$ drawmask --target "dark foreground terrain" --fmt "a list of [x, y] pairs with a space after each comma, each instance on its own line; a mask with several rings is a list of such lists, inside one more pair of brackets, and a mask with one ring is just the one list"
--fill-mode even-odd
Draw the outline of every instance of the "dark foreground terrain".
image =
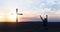
[[19, 22], [17, 26], [16, 22], [0, 22], [0, 32], [60, 32], [60, 22], [48, 22], [47, 28], [49, 29], [44, 29], [43, 24], [42, 22]]

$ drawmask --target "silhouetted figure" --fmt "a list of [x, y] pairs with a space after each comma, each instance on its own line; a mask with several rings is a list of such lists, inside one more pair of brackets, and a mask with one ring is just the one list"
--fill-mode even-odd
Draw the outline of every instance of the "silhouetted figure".
[[42, 20], [43, 21], [43, 25], [44, 29], [48, 29], [47, 26], [48, 19], [48, 15], [45, 16], [47, 17], [43, 19], [40, 14], [41, 21]]

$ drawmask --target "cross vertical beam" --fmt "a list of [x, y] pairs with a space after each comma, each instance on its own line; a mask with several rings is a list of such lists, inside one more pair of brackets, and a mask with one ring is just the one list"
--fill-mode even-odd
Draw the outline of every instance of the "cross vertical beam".
[[18, 15], [24, 15], [22, 13], [18, 13], [18, 8], [16, 8], [16, 23], [18, 23]]
[[18, 23], [18, 8], [16, 8], [16, 23]]

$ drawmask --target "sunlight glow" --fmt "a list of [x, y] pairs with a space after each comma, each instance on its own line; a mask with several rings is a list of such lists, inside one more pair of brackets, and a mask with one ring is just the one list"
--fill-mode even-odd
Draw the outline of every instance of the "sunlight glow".
[[4, 14], [2, 13], [0, 13], [0, 22], [4, 22]]
[[16, 21], [16, 13], [12, 13], [12, 12], [8, 14], [8, 17], [9, 21]]
[[15, 14], [11, 14], [10, 16], [9, 14], [9, 18], [14, 19], [12, 18], [16, 18], [16, 15]]
[[0, 18], [3, 18], [3, 13], [0, 13]]

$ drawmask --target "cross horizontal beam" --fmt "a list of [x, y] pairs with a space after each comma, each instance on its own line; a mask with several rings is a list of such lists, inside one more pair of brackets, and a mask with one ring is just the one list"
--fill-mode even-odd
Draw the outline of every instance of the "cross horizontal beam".
[[18, 13], [18, 15], [24, 15], [22, 13]]

